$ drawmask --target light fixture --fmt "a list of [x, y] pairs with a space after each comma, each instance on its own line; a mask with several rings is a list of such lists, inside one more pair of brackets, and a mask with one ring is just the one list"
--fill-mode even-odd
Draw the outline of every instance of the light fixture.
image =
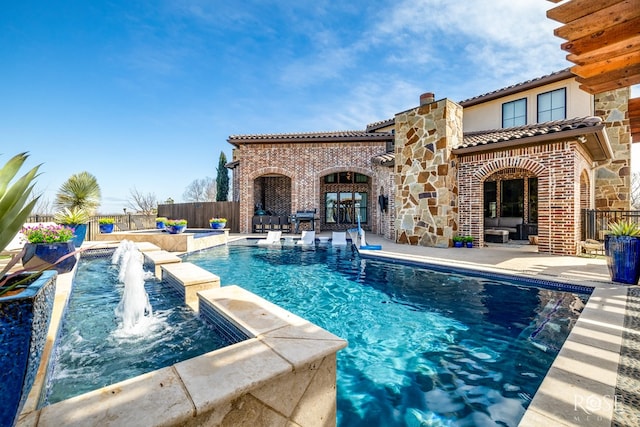
[[582, 136], [578, 136], [578, 141], [583, 144], [587, 142], [587, 138], [585, 136], [581, 135]]

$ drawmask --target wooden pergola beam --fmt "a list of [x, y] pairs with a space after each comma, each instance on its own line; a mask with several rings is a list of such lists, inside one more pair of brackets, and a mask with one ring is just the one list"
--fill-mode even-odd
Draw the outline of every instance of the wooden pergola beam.
[[561, 49], [573, 54], [580, 55], [596, 50], [603, 46], [619, 43], [639, 34], [640, 28], [640, 16], [625, 21], [580, 38], [574, 38], [566, 42], [561, 44]]
[[640, 0], [624, 0], [619, 2], [569, 22], [553, 31], [555, 35], [566, 40], [574, 40], [592, 34], [633, 18], [640, 16]]
[[602, 0], [598, 1], [588, 0], [572, 0], [547, 11], [547, 17], [554, 20], [565, 24], [593, 13], [620, 2], [622, 0]]

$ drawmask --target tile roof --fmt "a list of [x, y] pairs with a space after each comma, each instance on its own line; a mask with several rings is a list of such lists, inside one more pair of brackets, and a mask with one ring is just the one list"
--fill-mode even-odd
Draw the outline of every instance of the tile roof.
[[557, 71], [550, 74], [522, 82], [500, 89], [480, 95], [458, 102], [458, 103], [464, 107], [468, 107], [515, 93], [531, 89], [558, 81], [571, 78], [575, 78], [575, 75], [570, 71], [570, 67], [562, 70]]
[[[454, 152], [477, 151], [494, 148], [494, 144], [505, 143], [532, 143], [544, 140], [554, 140], [568, 137], [594, 133], [600, 131], [604, 127], [601, 118], [589, 116], [584, 117], [540, 123], [510, 128], [477, 131], [464, 133], [462, 143], [453, 149]], [[375, 157], [371, 160], [374, 164], [385, 166], [394, 165], [395, 155], [392, 151]], [[593, 149], [596, 159], [600, 160], [602, 155], [599, 150], [609, 151], [605, 148], [600, 148], [593, 145], [589, 142], [589, 149]]]
[[241, 143], [258, 143], [281, 142], [322, 142], [371, 141], [389, 141], [394, 139], [393, 132], [370, 132], [359, 130], [348, 130], [346, 131], [320, 132], [302, 133], [264, 134], [232, 135], [226, 140], [230, 143], [236, 146]]
[[463, 139], [463, 143], [453, 149], [465, 148], [474, 146], [487, 145], [507, 141], [518, 140], [537, 136], [557, 134], [568, 131], [584, 128], [586, 134], [590, 130], [586, 128], [598, 126], [602, 124], [602, 120], [597, 117], [588, 116], [584, 117], [532, 124], [518, 127], [470, 132], [464, 133]]

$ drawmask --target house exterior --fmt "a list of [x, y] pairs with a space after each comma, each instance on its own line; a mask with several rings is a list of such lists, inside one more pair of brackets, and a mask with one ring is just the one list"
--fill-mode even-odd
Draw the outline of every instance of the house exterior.
[[517, 233], [511, 229], [510, 238], [525, 239], [530, 235], [537, 235], [538, 251], [559, 254], [575, 254], [580, 237], [580, 209], [629, 209], [631, 137], [628, 118], [629, 88], [591, 95], [581, 90], [572, 73], [568, 69], [459, 102], [437, 98], [431, 93], [422, 94], [418, 107], [398, 113], [392, 118], [368, 125], [364, 131], [252, 135], [231, 135], [227, 141], [234, 146], [233, 161], [227, 165], [233, 172], [233, 198], [240, 203], [240, 232], [252, 232], [255, 213], [285, 216], [303, 210], [316, 210], [319, 230], [342, 230], [354, 227], [359, 217], [362, 227], [395, 242], [425, 246], [448, 247], [454, 235], [472, 235], [478, 248], [490, 237], [489, 225], [498, 221], [517, 221]]

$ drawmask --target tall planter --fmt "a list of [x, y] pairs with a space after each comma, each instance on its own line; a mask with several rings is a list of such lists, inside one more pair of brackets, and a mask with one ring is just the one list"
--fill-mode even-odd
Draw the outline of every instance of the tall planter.
[[0, 297], [0, 367], [0, 395], [2, 399], [0, 406], [0, 426], [12, 426], [15, 422], [33, 385], [39, 366], [47, 335], [55, 294], [57, 271], [44, 271], [24, 290], [15, 295]]
[[23, 267], [28, 270], [32, 270], [36, 271], [44, 269], [51, 269], [55, 270], [59, 273], [71, 272], [77, 261], [76, 255], [71, 256], [62, 261], [58, 262], [60, 258], [75, 251], [75, 246], [72, 240], [68, 242], [50, 243], [25, 243], [25, 252], [22, 258]]
[[76, 248], [80, 248], [85, 239], [87, 230], [87, 224], [63, 224], [75, 229], [74, 230], [74, 236], [73, 240], [72, 240]]
[[605, 252], [612, 281], [632, 285], [636, 285], [640, 277], [640, 237], [627, 236], [605, 235]]

